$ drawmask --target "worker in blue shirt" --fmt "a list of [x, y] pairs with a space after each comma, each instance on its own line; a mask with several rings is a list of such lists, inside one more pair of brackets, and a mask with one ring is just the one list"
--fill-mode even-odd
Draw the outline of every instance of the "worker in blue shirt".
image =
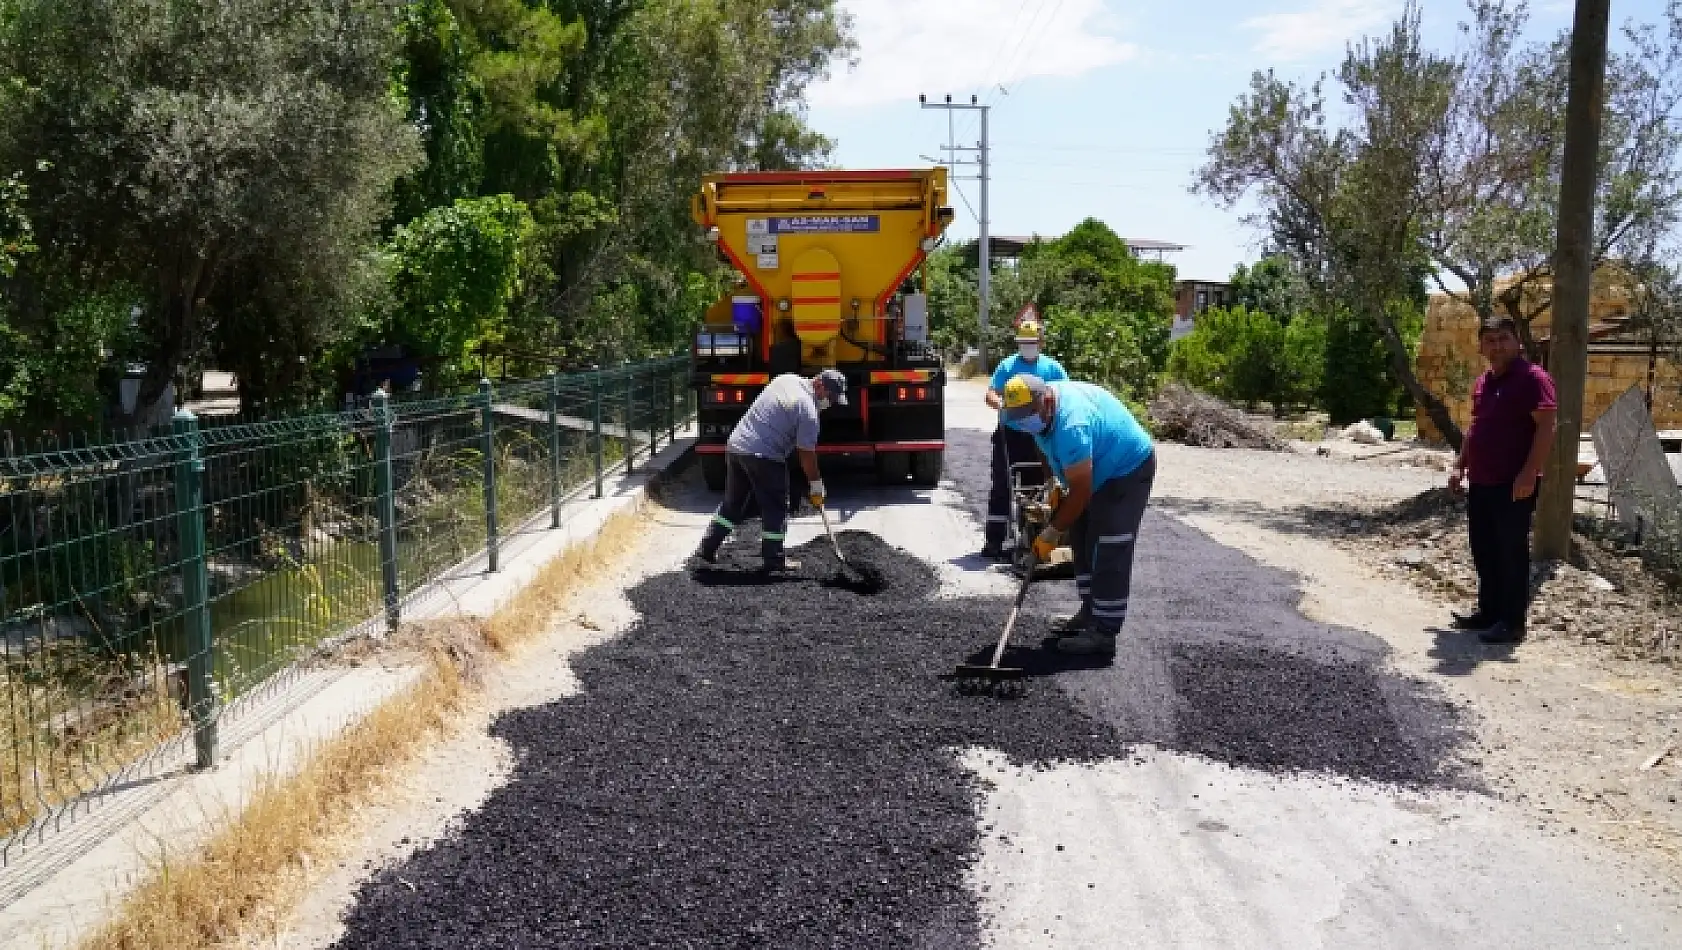
[[[1012, 512], [1011, 465], [1039, 460], [1032, 437], [1000, 424], [995, 430], [992, 440], [991, 487], [988, 504], [983, 557], [996, 560], [1005, 558], [1004, 543], [1008, 533]], [[1000, 362], [993, 375], [985, 399], [990, 408], [1000, 410], [1003, 390], [1010, 379], [1020, 374], [1028, 374], [1049, 382], [1069, 379], [1068, 374], [1057, 360], [1043, 353], [1043, 325], [1036, 320], [1026, 318], [1017, 328], [1015, 341], [1019, 351]], [[1023, 472], [1024, 483], [1032, 485], [1044, 484], [1043, 470], [1035, 469]]]
[[1081, 610], [1060, 627], [1054, 648], [1064, 653], [1112, 655], [1127, 613], [1136, 536], [1150, 495], [1156, 467], [1153, 440], [1123, 403], [1104, 388], [1079, 381], [1047, 382], [1035, 376], [1017, 375], [1005, 385], [1001, 398], [1003, 424], [1032, 436], [1062, 487], [1063, 495], [1048, 525], [1032, 543], [1036, 561], [1047, 561], [1067, 532], [1074, 559]]

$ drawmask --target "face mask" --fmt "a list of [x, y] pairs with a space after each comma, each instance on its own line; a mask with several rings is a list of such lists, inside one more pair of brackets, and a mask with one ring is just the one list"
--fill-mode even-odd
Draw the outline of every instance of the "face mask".
[[1045, 420], [1036, 413], [1008, 423], [1014, 428], [1029, 435], [1037, 435], [1043, 433], [1045, 429]]
[[1019, 345], [1019, 352], [1022, 358], [1029, 361], [1036, 360], [1040, 350], [1040, 345], [1036, 343], [1024, 343]]
[[821, 410], [826, 410], [830, 408], [831, 404], [827, 398], [821, 398], [816, 401], [817, 407]]

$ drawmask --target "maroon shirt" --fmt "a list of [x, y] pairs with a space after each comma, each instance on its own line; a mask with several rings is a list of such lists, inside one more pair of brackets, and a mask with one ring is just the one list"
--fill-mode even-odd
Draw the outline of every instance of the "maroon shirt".
[[1466, 455], [1467, 479], [1472, 485], [1507, 485], [1512, 483], [1523, 469], [1533, 443], [1536, 427], [1532, 412], [1557, 409], [1555, 383], [1543, 368], [1517, 357], [1499, 377], [1487, 369], [1475, 383], [1472, 399], [1472, 423], [1466, 435], [1469, 445]]

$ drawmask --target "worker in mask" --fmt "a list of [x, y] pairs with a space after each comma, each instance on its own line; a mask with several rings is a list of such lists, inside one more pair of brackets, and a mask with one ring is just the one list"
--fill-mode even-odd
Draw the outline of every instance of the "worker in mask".
[[719, 548], [731, 532], [756, 510], [762, 522], [762, 555], [766, 571], [796, 570], [800, 565], [785, 558], [784, 546], [789, 508], [789, 456], [795, 456], [807, 480], [806, 497], [816, 507], [823, 505], [827, 493], [818, 471], [816, 449], [819, 433], [819, 412], [833, 404], [847, 405], [845, 376], [835, 369], [826, 369], [810, 379], [791, 373], [778, 376], [763, 390], [735, 426], [727, 443], [727, 471], [724, 497], [694, 557], [706, 563], [715, 563]]
[[[1012, 465], [1038, 461], [1039, 455], [1032, 437], [1001, 424], [995, 428], [992, 438], [991, 484], [985, 528], [984, 558], [999, 560], [1007, 557], [1004, 547], [1012, 514]], [[1058, 361], [1042, 352], [1044, 334], [1041, 322], [1031, 318], [1021, 321], [1016, 330], [1017, 352], [1001, 361], [993, 374], [985, 399], [988, 406], [996, 411], [1002, 408], [1002, 393], [1008, 381], [1019, 375], [1030, 375], [1047, 382], [1068, 380], [1069, 376]], [[1024, 483], [1031, 485], [1044, 484], [1043, 468], [1023, 471]]]
[[1032, 436], [1064, 490], [1048, 525], [1032, 543], [1036, 561], [1044, 563], [1067, 535], [1074, 559], [1076, 588], [1081, 602], [1080, 612], [1057, 626], [1054, 647], [1062, 653], [1112, 656], [1127, 613], [1136, 538], [1152, 488], [1156, 466], [1154, 446], [1150, 436], [1121, 401], [1101, 386], [1071, 381], [1047, 383], [1034, 376], [1018, 375], [1006, 384], [1002, 397], [1004, 425]]

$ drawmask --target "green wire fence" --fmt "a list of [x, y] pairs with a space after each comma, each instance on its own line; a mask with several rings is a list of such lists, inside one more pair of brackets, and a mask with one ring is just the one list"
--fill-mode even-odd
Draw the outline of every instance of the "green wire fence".
[[170, 429], [138, 438], [91, 443], [62, 440], [20, 454], [0, 444], [0, 865], [112, 791], [182, 761], [204, 768], [216, 760], [219, 724], [326, 646], [398, 625], [406, 609], [435, 594], [433, 582], [469, 570], [499, 570], [500, 542], [513, 533], [560, 526], [565, 503], [581, 495], [601, 495], [604, 476], [652, 456], [693, 414], [686, 358], [673, 357], [596, 371], [480, 386], [476, 391], [426, 400], [376, 395], [340, 413], [217, 425], [180, 411]]

